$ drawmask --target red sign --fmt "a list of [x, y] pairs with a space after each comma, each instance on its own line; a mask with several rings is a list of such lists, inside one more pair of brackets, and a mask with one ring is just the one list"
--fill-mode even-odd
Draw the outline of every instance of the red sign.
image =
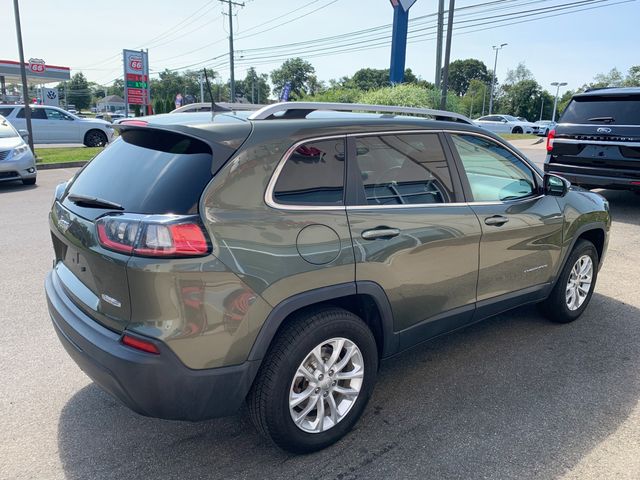
[[143, 72], [143, 61], [141, 56], [135, 56], [133, 55], [129, 57], [129, 67], [131, 70]]
[[31, 72], [36, 73], [44, 73], [46, 70], [46, 66], [44, 60], [40, 59], [32, 58], [30, 60], [29, 58], [29, 63], [28, 67]]
[[130, 81], [145, 81], [147, 80], [147, 76], [145, 75], [141, 75], [128, 73], [126, 76], [126, 79]]
[[128, 88], [127, 92], [128, 96], [139, 96], [143, 97], [145, 94], [145, 93], [144, 89], [138, 88]]
[[131, 104], [138, 104], [142, 105], [146, 102], [144, 102], [144, 98], [141, 96], [128, 96], [128, 103]]

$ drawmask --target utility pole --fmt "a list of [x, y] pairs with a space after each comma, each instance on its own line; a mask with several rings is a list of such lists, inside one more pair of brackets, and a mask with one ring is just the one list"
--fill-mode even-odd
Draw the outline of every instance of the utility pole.
[[235, 104], [235, 85], [234, 62], [233, 30], [233, 6], [239, 6], [243, 7], [246, 5], [243, 3], [235, 2], [231, 0], [219, 0], [220, 2], [228, 4], [229, 30], [229, 52], [230, 74], [230, 102]]
[[544, 100], [544, 96], [541, 96], [541, 106], [539, 120], [542, 121], [543, 115]]
[[451, 45], [455, 4], [455, 0], [449, 0], [449, 7], [447, 19], [447, 30], [445, 52], [444, 66], [443, 70], [442, 89], [440, 107], [441, 111], [446, 109], [446, 105], [448, 85], [449, 65], [450, 61]]
[[444, 0], [439, 0], [437, 16], [437, 32], [436, 55], [436, 64], [435, 79], [434, 83], [436, 88], [439, 89], [440, 87], [442, 72], [441, 73], [442, 61], [442, 55], [443, 33], [444, 11]]
[[555, 96], [553, 111], [552, 117], [552, 121], [555, 122], [555, 118], [557, 109], [557, 103], [559, 92], [559, 88], [567, 85], [567, 82], [552, 82], [551, 84], [552, 86], [556, 86], [557, 88]]
[[202, 73], [200, 73], [199, 78], [200, 96], [200, 102], [204, 102], [204, 92], [203, 77]]
[[29, 97], [28, 86], [24, 56], [19, 9], [18, 0], [14, 0], [14, 9], [17, 38], [21, 73], [25, 119], [29, 137], [28, 142], [31, 151], [34, 152], [33, 135]]
[[486, 84], [483, 83], [484, 88], [483, 91], [483, 96], [482, 111], [481, 116], [484, 116], [485, 114], [486, 95], [487, 87], [486, 89]]
[[495, 58], [492, 79], [490, 95], [489, 108], [489, 115], [491, 115], [493, 110], [494, 89], [495, 85], [496, 74], [498, 54], [499, 50], [505, 46], [509, 44], [505, 43], [498, 46], [491, 46], [495, 51]]

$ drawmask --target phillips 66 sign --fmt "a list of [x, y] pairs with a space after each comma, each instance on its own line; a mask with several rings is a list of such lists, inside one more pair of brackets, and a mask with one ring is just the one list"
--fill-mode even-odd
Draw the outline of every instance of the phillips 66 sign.
[[149, 105], [149, 99], [148, 56], [146, 52], [133, 50], [123, 50], [125, 85], [125, 102], [127, 105], [132, 104], [145, 105]]

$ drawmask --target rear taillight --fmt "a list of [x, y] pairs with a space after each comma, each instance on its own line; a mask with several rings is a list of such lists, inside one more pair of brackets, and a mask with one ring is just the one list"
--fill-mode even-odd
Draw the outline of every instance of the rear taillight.
[[107, 216], [99, 219], [96, 223], [100, 244], [105, 248], [119, 252], [138, 256], [157, 257], [182, 257], [206, 255], [210, 250], [210, 243], [201, 225], [195, 221], [191, 221], [169, 217], [169, 221], [157, 221], [158, 216], [153, 217], [157, 220], [150, 221], [126, 218], [125, 216]]
[[154, 343], [126, 334], [124, 334], [121, 339], [123, 344], [135, 349], [154, 354], [160, 354], [158, 347]]
[[547, 151], [550, 152], [553, 150], [553, 146], [556, 133], [556, 131], [554, 130], [550, 130], [547, 135], [546, 148]]

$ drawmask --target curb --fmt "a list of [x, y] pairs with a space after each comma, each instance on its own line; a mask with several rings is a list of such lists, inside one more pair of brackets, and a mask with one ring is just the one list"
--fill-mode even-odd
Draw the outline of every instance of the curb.
[[78, 161], [74, 162], [52, 163], [36, 163], [37, 170], [44, 170], [55, 169], [70, 168], [81, 167], [85, 165], [88, 161]]

